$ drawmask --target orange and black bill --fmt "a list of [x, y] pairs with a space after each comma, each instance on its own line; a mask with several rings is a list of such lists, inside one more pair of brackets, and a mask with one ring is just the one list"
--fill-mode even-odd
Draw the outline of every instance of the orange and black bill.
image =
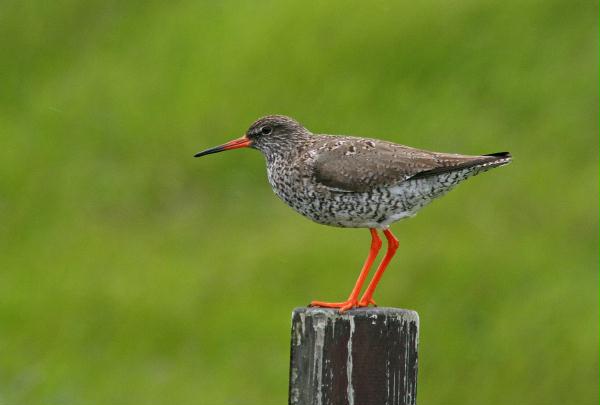
[[206, 155], [220, 152], [228, 150], [242, 148], [251, 146], [251, 141], [245, 135], [243, 137], [230, 141], [222, 145], [217, 146], [200, 152], [195, 154], [194, 157], [200, 157]]

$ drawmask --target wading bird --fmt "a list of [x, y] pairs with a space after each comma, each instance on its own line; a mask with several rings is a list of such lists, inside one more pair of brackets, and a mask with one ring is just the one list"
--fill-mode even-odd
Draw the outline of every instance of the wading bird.
[[[342, 312], [355, 307], [374, 305], [373, 294], [386, 268], [398, 248], [398, 241], [389, 228], [392, 223], [414, 215], [423, 207], [450, 190], [461, 181], [492, 168], [508, 164], [511, 160], [511, 154], [504, 152], [476, 156], [431, 152], [385, 141], [361, 137], [313, 134], [292, 118], [279, 115], [272, 115], [261, 118], [252, 124], [242, 137], [213, 148], [197, 153], [196, 157], [234, 149], [247, 147], [259, 150], [266, 158], [269, 183], [277, 196], [299, 213], [320, 224], [350, 228], [369, 228], [371, 235], [371, 245], [369, 253], [349, 298], [342, 302], [312, 301], [311, 306], [338, 308]], [[377, 230], [382, 230], [388, 242], [387, 251], [362, 297], [358, 298], [371, 267], [382, 245]]]

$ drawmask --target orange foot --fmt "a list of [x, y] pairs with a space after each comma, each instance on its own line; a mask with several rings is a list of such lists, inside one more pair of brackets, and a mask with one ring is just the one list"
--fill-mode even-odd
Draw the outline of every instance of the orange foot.
[[314, 307], [335, 308], [339, 308], [339, 313], [343, 313], [348, 310], [360, 306], [357, 299], [350, 299], [343, 302], [334, 302], [312, 301], [309, 306]]
[[362, 298], [359, 303], [359, 307], [367, 307], [370, 305], [377, 307], [377, 305], [375, 301], [371, 298]]

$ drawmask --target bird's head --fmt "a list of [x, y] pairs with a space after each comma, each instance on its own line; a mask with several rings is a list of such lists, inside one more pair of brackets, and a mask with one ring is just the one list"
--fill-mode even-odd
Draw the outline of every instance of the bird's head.
[[233, 140], [222, 145], [205, 150], [194, 155], [196, 157], [202, 156], [227, 150], [249, 147], [254, 148], [259, 150], [268, 157], [273, 154], [284, 151], [286, 149], [294, 148], [297, 143], [310, 135], [310, 132], [299, 123], [293, 119], [289, 117], [281, 115], [270, 115], [259, 119], [253, 123], [242, 137]]

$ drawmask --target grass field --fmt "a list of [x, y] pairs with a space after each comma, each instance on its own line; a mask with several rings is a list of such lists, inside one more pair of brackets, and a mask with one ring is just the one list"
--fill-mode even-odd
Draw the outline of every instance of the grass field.
[[0, 405], [209, 404], [284, 404], [287, 400], [290, 311], [312, 299], [337, 300], [347, 296], [369, 247], [368, 231], [330, 228], [309, 222], [277, 200], [266, 181], [263, 158], [256, 151], [242, 150], [195, 160], [193, 153], [241, 135], [255, 118], [272, 113], [292, 115], [314, 131], [372, 136], [427, 149], [474, 154], [511, 150], [514, 164], [472, 179], [410, 220], [393, 225], [401, 246], [374, 298], [382, 305], [415, 309], [421, 316], [420, 361], [418, 395], [419, 405], [597, 404], [598, 393], [598, 3], [548, 0], [375, 2], [341, 1], [317, 2], [88, 1], [22, 2], [0, 2]]

